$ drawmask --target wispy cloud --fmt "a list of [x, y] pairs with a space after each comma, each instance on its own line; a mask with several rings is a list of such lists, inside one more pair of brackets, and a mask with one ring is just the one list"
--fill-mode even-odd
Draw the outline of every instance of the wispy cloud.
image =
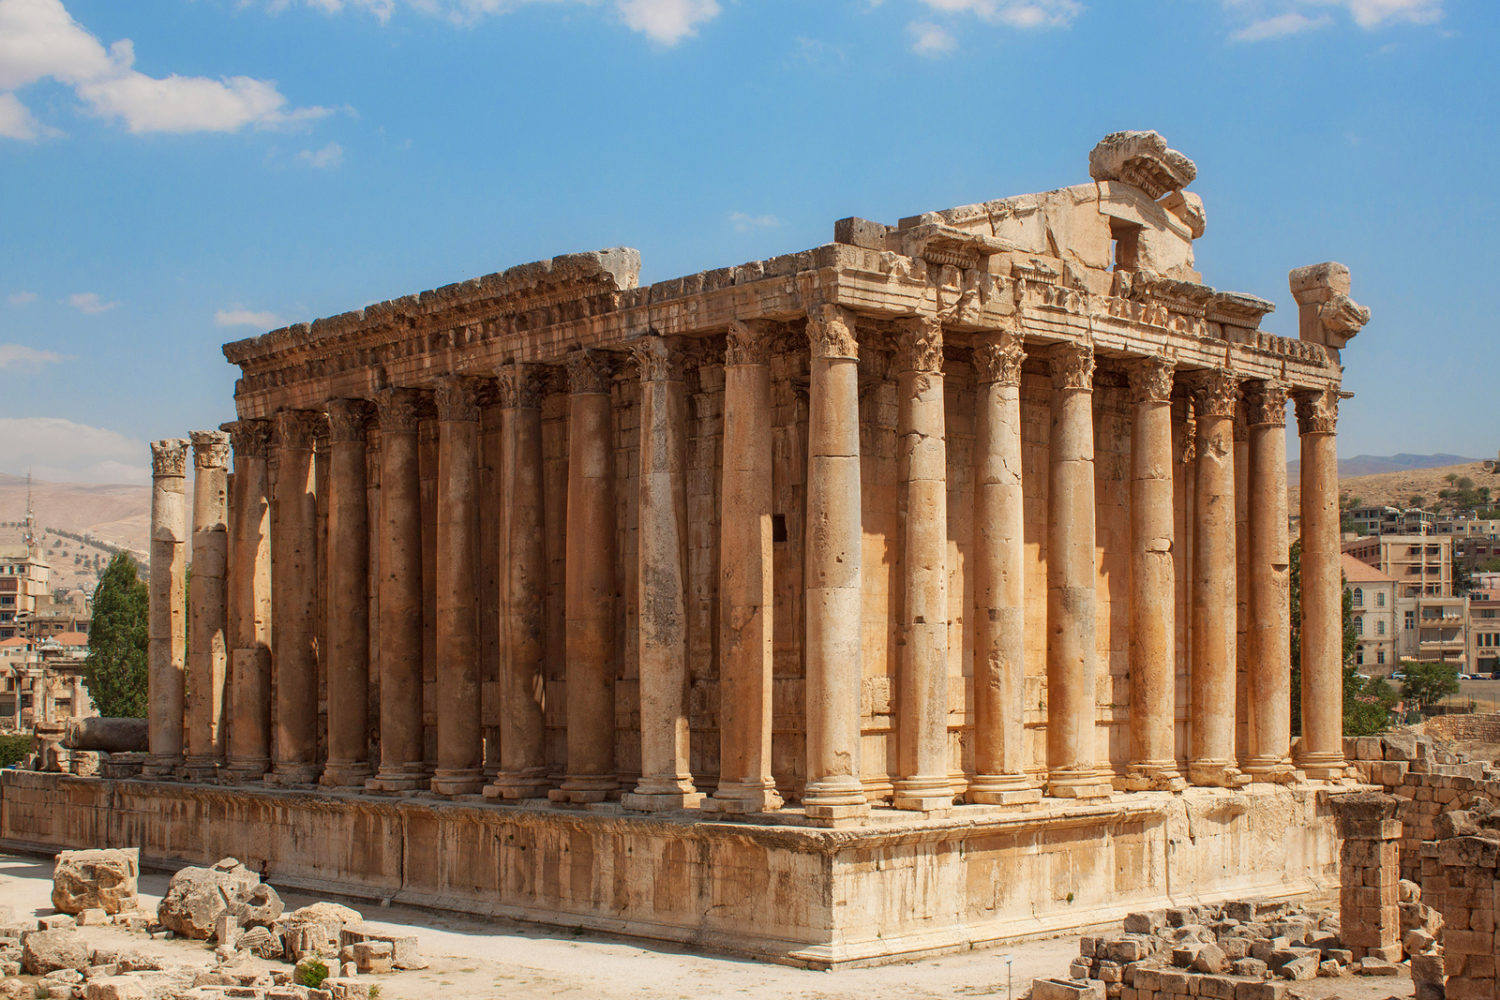
[[1326, 15], [1310, 17], [1294, 10], [1282, 14], [1257, 20], [1231, 34], [1231, 39], [1240, 42], [1254, 42], [1290, 36], [1325, 27], [1332, 23], [1332, 18]]
[[0, 344], [0, 371], [16, 369], [33, 369], [45, 364], [57, 363], [65, 360], [64, 356], [52, 351], [33, 348], [17, 344]]
[[0, 0], [0, 135], [28, 140], [51, 130], [39, 124], [13, 92], [48, 77], [71, 87], [89, 111], [100, 117], [119, 120], [132, 133], [234, 132], [246, 127], [286, 127], [326, 115], [331, 109], [318, 107], [290, 108], [274, 82], [243, 76], [209, 77], [170, 75], [156, 78], [134, 69], [134, 45], [128, 38], [113, 42], [109, 48], [72, 18], [61, 0]]
[[120, 301], [103, 302], [97, 293], [90, 292], [86, 293], [76, 293], [69, 296], [68, 304], [79, 311], [89, 315], [96, 315], [115, 308], [119, 305]]
[[28, 304], [36, 300], [37, 294], [31, 291], [20, 291], [10, 294], [7, 298], [7, 303], [11, 306], [16, 307]]
[[908, 25], [908, 31], [914, 37], [911, 48], [914, 53], [929, 57], [938, 57], [956, 50], [957, 42], [954, 36], [944, 28], [931, 22], [915, 21]]
[[698, 27], [718, 16], [721, 11], [717, 0], [617, 0], [617, 8], [627, 27], [643, 34], [661, 45], [674, 46], [687, 37], [696, 35]]
[[236, 305], [228, 309], [220, 309], [215, 312], [214, 322], [216, 326], [223, 327], [246, 326], [270, 329], [284, 325], [275, 313], [267, 311], [253, 311], [242, 306]]
[[147, 445], [114, 431], [52, 417], [24, 418], [0, 418], [0, 469], [13, 473], [30, 470], [40, 479], [53, 482], [144, 483], [151, 480]]
[[1077, 0], [920, 0], [929, 8], [946, 13], [970, 13], [988, 22], [1024, 29], [1068, 26], [1084, 9], [1083, 4]]
[[1253, 42], [1279, 39], [1329, 27], [1336, 23], [1332, 11], [1342, 11], [1358, 27], [1369, 30], [1398, 25], [1426, 25], [1438, 22], [1444, 15], [1444, 0], [1222, 0], [1223, 6], [1233, 19], [1243, 22], [1229, 34], [1232, 41]]
[[342, 165], [343, 159], [343, 149], [339, 143], [331, 141], [319, 150], [303, 150], [298, 155], [298, 160], [308, 166], [318, 169], [334, 169]]
[[727, 218], [736, 232], [744, 233], [760, 229], [776, 228], [784, 224], [781, 220], [773, 214], [753, 215], [739, 211], [732, 211]]

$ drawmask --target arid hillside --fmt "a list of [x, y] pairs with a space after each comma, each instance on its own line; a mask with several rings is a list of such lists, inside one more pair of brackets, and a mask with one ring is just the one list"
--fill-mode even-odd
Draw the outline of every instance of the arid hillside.
[[[38, 538], [44, 558], [53, 568], [53, 587], [81, 587], [91, 590], [99, 570], [109, 560], [113, 547], [128, 549], [144, 561], [149, 535], [150, 487], [138, 485], [97, 485], [32, 482], [31, 493]], [[20, 545], [27, 502], [27, 484], [24, 476], [0, 474], [0, 546]]]
[[[1434, 468], [1402, 471], [1340, 478], [1340, 494], [1347, 499], [1358, 499], [1365, 505], [1408, 506], [1412, 496], [1422, 497], [1429, 510], [1439, 502], [1438, 492], [1452, 488], [1447, 476], [1472, 479], [1476, 487], [1488, 487], [1500, 498], [1500, 474], [1486, 470], [1480, 461]], [[1291, 508], [1294, 514], [1297, 510], [1299, 491], [1296, 481], [1291, 479]]]

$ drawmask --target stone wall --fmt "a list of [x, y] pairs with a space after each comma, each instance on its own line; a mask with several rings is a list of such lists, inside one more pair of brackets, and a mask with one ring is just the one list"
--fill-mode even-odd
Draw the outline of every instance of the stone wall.
[[1425, 721], [1420, 728], [1423, 733], [1440, 739], [1492, 743], [1500, 743], [1500, 714], [1456, 714], [1435, 716]]

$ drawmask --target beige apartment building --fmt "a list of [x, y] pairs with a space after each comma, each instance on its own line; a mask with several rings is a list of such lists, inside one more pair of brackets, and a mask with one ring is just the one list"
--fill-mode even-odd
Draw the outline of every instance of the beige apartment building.
[[1348, 554], [1344, 554], [1342, 560], [1345, 588], [1351, 595], [1353, 619], [1357, 640], [1355, 660], [1360, 672], [1372, 676], [1388, 676], [1399, 662], [1397, 654], [1397, 605], [1396, 580]]
[[1410, 534], [1393, 534], [1357, 538], [1343, 543], [1343, 552], [1373, 567], [1396, 581], [1397, 597], [1446, 597], [1452, 595], [1453, 575], [1453, 538], [1436, 535]]
[[1469, 620], [1467, 663], [1473, 673], [1489, 675], [1500, 673], [1500, 590], [1474, 590], [1469, 595]]
[[0, 546], [0, 640], [23, 635], [25, 631], [24, 622], [36, 609], [38, 600], [50, 594], [50, 567], [28, 545]]

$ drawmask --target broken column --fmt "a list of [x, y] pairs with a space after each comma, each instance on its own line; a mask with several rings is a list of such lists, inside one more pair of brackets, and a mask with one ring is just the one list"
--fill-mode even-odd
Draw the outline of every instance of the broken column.
[[1399, 841], [1403, 826], [1396, 816], [1400, 800], [1394, 796], [1376, 792], [1362, 792], [1336, 796], [1332, 801], [1342, 842], [1340, 849], [1340, 926], [1344, 945], [1352, 951], [1355, 960], [1369, 956], [1391, 962], [1401, 961], [1399, 897]]
[[[185, 545], [187, 533], [185, 470], [189, 442], [183, 438], [152, 442], [153, 477], [148, 625], [149, 753], [142, 773], [148, 778], [174, 778], [181, 763], [184, 743], [185, 671]], [[36, 703], [35, 714], [42, 719], [43, 704]]]

